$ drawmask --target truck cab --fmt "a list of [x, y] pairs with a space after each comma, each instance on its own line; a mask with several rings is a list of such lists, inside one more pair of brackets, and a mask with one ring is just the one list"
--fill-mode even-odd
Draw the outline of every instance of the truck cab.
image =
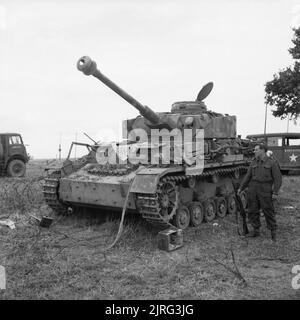
[[281, 169], [282, 173], [287, 174], [293, 171], [300, 171], [300, 133], [270, 133], [268, 134], [262, 134], [248, 135], [247, 138], [253, 140], [262, 141], [267, 144], [268, 150], [272, 151]]
[[19, 177], [24, 177], [26, 172], [26, 164], [29, 160], [29, 157], [22, 139], [21, 135], [17, 133], [0, 133], [0, 172], [2, 176]]

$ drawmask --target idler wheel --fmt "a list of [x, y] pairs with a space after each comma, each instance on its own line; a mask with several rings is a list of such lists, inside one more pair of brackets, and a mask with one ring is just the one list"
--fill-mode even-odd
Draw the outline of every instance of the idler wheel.
[[204, 203], [204, 217], [206, 222], [210, 222], [214, 220], [216, 216], [216, 205], [214, 201], [212, 200], [206, 200]]
[[67, 206], [66, 214], [67, 216], [74, 215], [80, 215], [83, 211], [84, 209], [82, 207], [76, 206], [69, 206], [68, 208]]
[[225, 198], [223, 197], [218, 197], [216, 200], [216, 204], [217, 216], [221, 218], [224, 218], [226, 216], [227, 210], [227, 202]]
[[237, 203], [234, 195], [232, 194], [228, 196], [227, 201], [227, 208], [228, 214], [236, 214], [237, 210]]
[[189, 205], [190, 214], [191, 218], [190, 224], [195, 227], [197, 227], [203, 222], [204, 218], [204, 210], [203, 205], [199, 202], [194, 202]]
[[190, 212], [188, 208], [185, 206], [183, 205], [178, 208], [175, 216], [174, 223], [176, 227], [184, 230], [185, 229], [189, 226], [190, 222]]

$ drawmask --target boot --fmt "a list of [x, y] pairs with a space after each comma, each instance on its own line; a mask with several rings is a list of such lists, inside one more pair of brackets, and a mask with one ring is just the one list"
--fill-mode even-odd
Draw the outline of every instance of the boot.
[[273, 242], [276, 242], [277, 241], [276, 232], [275, 230], [271, 230], [271, 237]]

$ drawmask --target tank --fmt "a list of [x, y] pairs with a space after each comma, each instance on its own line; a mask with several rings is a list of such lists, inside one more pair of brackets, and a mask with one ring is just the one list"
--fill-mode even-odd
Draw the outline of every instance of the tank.
[[[108, 144], [94, 143], [90, 145], [84, 143], [88, 150], [87, 155], [79, 159], [72, 160], [69, 155], [61, 168], [52, 171], [46, 179], [43, 192], [46, 202], [51, 208], [60, 213], [73, 210], [79, 207], [94, 207], [102, 210], [121, 211], [125, 205], [128, 212], [138, 214], [152, 224], [161, 228], [174, 226], [183, 230], [190, 225], [197, 227], [203, 222], [210, 222], [217, 217], [222, 218], [229, 213], [236, 213], [237, 207], [232, 180], [239, 182], [245, 174], [253, 156], [253, 147], [248, 140], [241, 139], [236, 133], [236, 116], [219, 113], [209, 110], [203, 100], [210, 94], [213, 88], [213, 82], [207, 83], [199, 92], [195, 101], [182, 101], [173, 103], [169, 111], [163, 112], [156, 112], [141, 103], [131, 96], [98, 70], [96, 63], [85, 55], [77, 62], [77, 68], [86, 75], [95, 77], [119, 95], [139, 112], [139, 116], [123, 121], [123, 141]], [[246, 197], [243, 193], [241, 196], [246, 206]]]

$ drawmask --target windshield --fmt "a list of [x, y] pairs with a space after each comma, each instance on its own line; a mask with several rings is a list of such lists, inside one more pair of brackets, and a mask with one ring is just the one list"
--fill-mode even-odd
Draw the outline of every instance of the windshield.
[[15, 136], [10, 136], [9, 139], [9, 144], [11, 145], [22, 144], [22, 140], [20, 136], [18, 135], [13, 135]]
[[267, 139], [267, 143], [268, 147], [281, 146], [282, 146], [282, 137], [268, 137]]
[[300, 146], [300, 138], [285, 138], [285, 145], [288, 146]]

